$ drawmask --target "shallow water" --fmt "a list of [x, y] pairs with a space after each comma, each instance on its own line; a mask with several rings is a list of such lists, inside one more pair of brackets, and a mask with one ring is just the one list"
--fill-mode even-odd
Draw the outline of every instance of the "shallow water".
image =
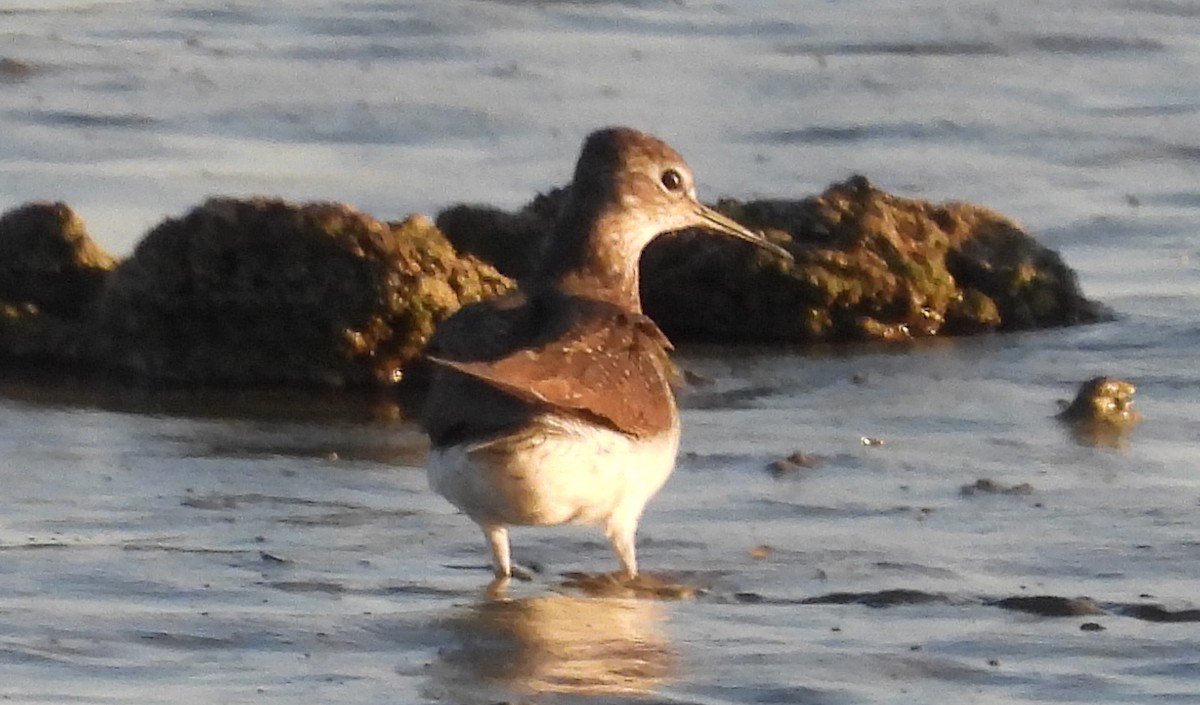
[[[599, 533], [583, 529], [516, 530], [514, 554], [538, 572], [501, 602], [485, 597], [487, 551], [473, 526], [425, 488], [422, 435], [369, 400], [133, 394], [0, 382], [0, 697], [13, 702], [423, 702], [906, 703], [1200, 703], [1197, 427], [1200, 187], [1200, 10], [1187, 2], [832, 2], [275, 2], [14, 0], [0, 10], [0, 209], [42, 197], [69, 201], [105, 246], [124, 255], [151, 225], [216, 193], [347, 200], [382, 218], [474, 200], [512, 207], [567, 178], [581, 136], [602, 123], [629, 123], [666, 137], [691, 160], [705, 196], [804, 196], [857, 170], [902, 195], [981, 202], [1022, 221], [1077, 269], [1086, 292], [1117, 310], [1117, 321], [1091, 327], [915, 345], [812, 350], [685, 348], [678, 362], [707, 381], [683, 393], [685, 431], [678, 470], [644, 518], [639, 559], [652, 574], [698, 589], [696, 598], [674, 601], [591, 596], [562, 576], [615, 567]], [[1098, 373], [1134, 381], [1146, 421], [1117, 448], [1087, 446], [1054, 422], [1055, 402]], [[1041, 595], [1088, 614], [1050, 618], [999, 601]], [[814, 467], [773, 475], [767, 465], [798, 450], [818, 458]], [[963, 493], [982, 478], [1018, 492]]]

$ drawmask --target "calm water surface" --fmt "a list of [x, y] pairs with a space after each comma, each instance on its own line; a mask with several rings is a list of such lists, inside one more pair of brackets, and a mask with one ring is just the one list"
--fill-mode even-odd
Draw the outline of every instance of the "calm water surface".
[[[104, 246], [125, 255], [148, 228], [216, 193], [344, 200], [386, 219], [467, 200], [512, 206], [567, 180], [580, 138], [599, 124], [628, 123], [666, 137], [690, 158], [705, 196], [804, 196], [857, 170], [901, 195], [984, 203], [1021, 221], [1077, 269], [1086, 293], [1115, 307], [1119, 320], [1099, 326], [886, 349], [683, 349], [678, 361], [710, 382], [686, 391], [680, 467], [642, 522], [640, 558], [650, 572], [700, 589], [692, 601], [598, 598], [564, 584], [564, 572], [609, 570], [615, 564], [598, 533], [582, 529], [516, 531], [514, 553], [539, 571], [501, 602], [485, 597], [487, 552], [473, 525], [425, 488], [421, 433], [363, 400], [130, 395], [0, 383], [0, 699], [32, 703], [326, 702], [1001, 703], [1200, 703], [1200, 634], [1194, 621], [1200, 572], [1197, 345], [1200, 341], [1200, 8], [1176, 0], [815, 2], [155, 1], [8, 0], [0, 10], [0, 209], [46, 197], [72, 203]], [[1135, 382], [1146, 421], [1118, 448], [1084, 445], [1052, 420], [1057, 401], [1096, 374], [1116, 374]], [[1049, 617], [998, 607], [997, 600], [1040, 595], [1090, 598], [1093, 615]], [[767, 464], [799, 450], [819, 458], [814, 468], [775, 477]], [[981, 478], [1021, 492], [963, 494]]]

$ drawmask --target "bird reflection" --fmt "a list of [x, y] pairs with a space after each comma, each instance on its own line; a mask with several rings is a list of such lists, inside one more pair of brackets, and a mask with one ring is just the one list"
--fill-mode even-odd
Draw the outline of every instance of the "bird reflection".
[[439, 662], [433, 667], [434, 695], [464, 703], [495, 703], [501, 689], [522, 695], [545, 693], [603, 696], [633, 696], [646, 694], [670, 680], [675, 658], [673, 650], [661, 627], [665, 617], [661, 601], [570, 596], [561, 594], [544, 594], [520, 599], [488, 599], [452, 617], [447, 625], [454, 637], [454, 644], [441, 652]]

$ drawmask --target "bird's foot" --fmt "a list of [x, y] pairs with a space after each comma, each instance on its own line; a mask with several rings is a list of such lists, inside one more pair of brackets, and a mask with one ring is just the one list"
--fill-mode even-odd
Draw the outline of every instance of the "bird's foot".
[[485, 594], [490, 599], [502, 599], [506, 598], [508, 589], [514, 579], [520, 582], [531, 582], [534, 578], [534, 572], [519, 566], [510, 566], [510, 572], [507, 574], [496, 574], [486, 589]]

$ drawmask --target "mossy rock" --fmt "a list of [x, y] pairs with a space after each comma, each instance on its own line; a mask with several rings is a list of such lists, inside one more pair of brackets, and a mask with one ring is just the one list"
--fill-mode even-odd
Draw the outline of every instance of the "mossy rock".
[[[0, 215], [0, 359], [22, 359], [145, 383], [220, 386], [388, 386], [420, 370], [414, 364], [437, 323], [463, 305], [507, 290], [533, 268], [567, 191], [561, 188], [538, 197], [517, 214], [460, 205], [438, 216], [445, 234], [422, 216], [395, 223], [383, 223], [340, 203], [293, 204], [276, 199], [211, 199], [182, 217], [165, 220], [142, 240], [131, 257], [120, 264], [89, 239], [82, 222], [64, 203], [33, 203]], [[895, 197], [856, 177], [802, 200], [721, 201], [717, 208], [789, 249], [796, 259], [790, 264], [743, 243], [695, 230], [669, 235], [650, 245], [642, 261], [644, 307], [675, 340], [772, 341], [904, 340], [914, 337], [1086, 323], [1108, 317], [1107, 309], [1081, 295], [1074, 273], [1058, 257], [1003, 216], [969, 204], [937, 204]], [[490, 259], [504, 274], [472, 255]]]
[[566, 198], [569, 186], [536, 196], [534, 200], [519, 211], [512, 213], [489, 206], [473, 205], [456, 205], [441, 211], [436, 218], [437, 227], [444, 233], [458, 251], [475, 256], [491, 264], [504, 274], [517, 279], [525, 277], [533, 268], [560, 208]]
[[24, 205], [0, 215], [0, 301], [33, 304], [42, 312], [65, 318], [78, 318], [95, 299], [106, 278], [117, 264], [117, 260], [96, 244], [88, 235], [82, 219], [64, 203], [37, 202]]
[[0, 359], [44, 367], [73, 361], [73, 350], [84, 320], [117, 261], [88, 236], [83, 222], [75, 212], [63, 203], [38, 202], [24, 205], [0, 215]]
[[109, 371], [151, 383], [201, 385], [384, 386], [398, 382], [407, 364], [416, 358], [439, 321], [467, 303], [498, 294], [513, 285], [510, 280], [472, 257], [461, 257], [427, 218], [415, 216], [401, 223], [383, 223], [345, 205], [333, 203], [293, 204], [280, 200], [213, 198], [181, 218], [164, 220], [139, 243], [133, 255], [114, 272], [104, 290], [91, 327], [88, 355]]
[[1134, 398], [1136, 387], [1131, 383], [1115, 377], [1099, 376], [1088, 380], [1081, 385], [1075, 397], [1070, 403], [1060, 402], [1063, 407], [1057, 418], [1065, 424], [1078, 442], [1086, 445], [1117, 448], [1123, 447], [1129, 434], [1142, 420], [1142, 414], [1135, 409]]
[[[876, 188], [865, 177], [855, 176], [815, 197], [796, 200], [720, 200], [715, 208], [748, 226], [760, 230], [796, 257], [790, 265], [742, 243], [694, 230], [661, 237], [648, 248], [642, 259], [642, 296], [645, 309], [675, 340], [788, 341], [905, 340], [923, 336], [1015, 330], [1093, 322], [1110, 318], [1109, 310], [1083, 296], [1074, 274], [1058, 256], [1005, 217], [985, 208], [963, 203], [938, 204], [895, 196]], [[453, 208], [438, 218], [448, 237], [462, 249], [485, 258], [503, 256], [505, 272], [517, 278], [525, 276], [551, 229], [564, 189], [542, 195], [514, 215], [490, 209]]]
[[716, 208], [751, 228], [761, 229], [790, 250], [796, 260], [788, 266], [756, 252], [738, 252], [728, 242], [707, 238], [699, 245], [692, 234], [666, 240], [646, 254], [644, 295], [646, 311], [676, 336], [794, 341], [898, 340], [942, 334], [962, 334], [1066, 325], [1104, 320], [1109, 314], [1104, 307], [1083, 297], [1075, 276], [1056, 253], [1043, 246], [1009, 220], [991, 210], [963, 203], [938, 204], [895, 196], [878, 189], [863, 177], [854, 177], [817, 196], [800, 200], [720, 201]]
[[1134, 407], [1135, 385], [1124, 380], [1107, 376], [1099, 376], [1088, 380], [1081, 385], [1074, 399], [1059, 413], [1058, 418], [1067, 423], [1101, 423], [1132, 428], [1141, 422], [1141, 415]]
[[0, 302], [0, 358], [17, 362], [26, 367], [47, 368], [65, 363], [72, 345], [78, 334], [78, 324], [46, 313], [31, 303], [12, 303]]

